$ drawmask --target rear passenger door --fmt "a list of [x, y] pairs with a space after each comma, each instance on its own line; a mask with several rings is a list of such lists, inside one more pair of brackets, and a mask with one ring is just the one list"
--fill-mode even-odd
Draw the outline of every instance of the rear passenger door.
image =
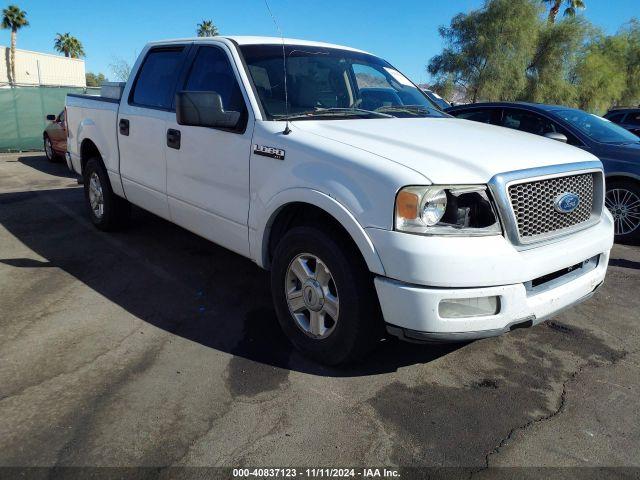
[[231, 129], [178, 125], [174, 112], [166, 126], [175, 140], [167, 148], [167, 193], [172, 220], [179, 225], [233, 251], [247, 256], [249, 252], [248, 231], [249, 193], [249, 166], [253, 120], [246, 93], [238, 80], [239, 72], [226, 46], [210, 44], [194, 47], [184, 73], [179, 82], [178, 91], [200, 91], [215, 92], [220, 95], [224, 110], [241, 112], [238, 128]]
[[170, 219], [166, 188], [166, 141], [167, 122], [176, 118], [173, 105], [176, 86], [187, 56], [189, 45], [173, 45], [169, 47], [151, 48], [146, 54], [128, 91], [124, 92], [118, 116], [118, 142], [120, 154], [120, 172], [126, 197], [133, 203], [166, 219]]

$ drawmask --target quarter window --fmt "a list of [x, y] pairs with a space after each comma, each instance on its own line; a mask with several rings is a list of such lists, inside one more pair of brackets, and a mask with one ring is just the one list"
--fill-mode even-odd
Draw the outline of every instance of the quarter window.
[[135, 83], [132, 99], [134, 104], [153, 108], [171, 109], [175, 87], [178, 78], [183, 57], [183, 48], [165, 49], [151, 50], [147, 56], [141, 68]]

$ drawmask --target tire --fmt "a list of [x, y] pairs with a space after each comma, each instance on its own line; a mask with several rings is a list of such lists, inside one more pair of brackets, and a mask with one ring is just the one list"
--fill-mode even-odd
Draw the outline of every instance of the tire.
[[614, 217], [615, 241], [619, 243], [627, 243], [636, 244], [640, 243], [640, 184], [631, 180], [621, 179], [617, 180], [607, 181], [605, 204]]
[[49, 162], [56, 163], [60, 162], [61, 158], [54, 150], [50, 139], [48, 135], [44, 135], [43, 143], [43, 147], [45, 152], [46, 157]]
[[[340, 232], [334, 233], [312, 227], [303, 226], [291, 229], [279, 242], [274, 253], [271, 274], [272, 295], [279, 323], [292, 344], [305, 355], [326, 365], [337, 365], [362, 360], [376, 345], [385, 334], [378, 301], [373, 284], [372, 277], [358, 251]], [[317, 309], [320, 302], [324, 305], [314, 318], [320, 317], [320, 322], [311, 322], [313, 313], [309, 306]], [[293, 273], [301, 270], [301, 263], [306, 265], [305, 275]], [[327, 270], [330, 279], [327, 283]], [[311, 271], [315, 274], [307, 276]], [[314, 329], [313, 325], [321, 325]]]
[[85, 200], [92, 223], [99, 229], [105, 231], [111, 231], [118, 230], [126, 226], [130, 217], [131, 209], [129, 202], [119, 197], [113, 193], [106, 170], [102, 162], [99, 158], [91, 158], [87, 162], [83, 170], [83, 176]]

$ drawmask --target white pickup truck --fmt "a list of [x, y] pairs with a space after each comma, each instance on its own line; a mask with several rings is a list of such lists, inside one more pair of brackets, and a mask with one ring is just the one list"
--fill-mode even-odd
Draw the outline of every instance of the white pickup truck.
[[603, 206], [604, 177], [601, 162], [586, 151], [534, 135], [450, 117], [436, 108], [421, 90], [385, 60], [356, 49], [308, 41], [251, 37], [213, 37], [152, 43], [144, 47], [120, 98], [67, 95], [68, 166], [83, 177], [90, 220], [102, 231], [124, 225], [132, 203], [250, 259], [271, 272], [273, 302], [283, 330], [299, 350], [323, 363], [336, 364], [360, 358], [388, 333], [412, 341], [458, 341], [492, 336], [535, 324], [589, 297], [603, 283], [613, 239], [612, 217]]

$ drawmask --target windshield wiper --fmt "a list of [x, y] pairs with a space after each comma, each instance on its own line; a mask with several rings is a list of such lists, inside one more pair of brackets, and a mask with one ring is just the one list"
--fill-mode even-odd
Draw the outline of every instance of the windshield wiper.
[[287, 116], [278, 117], [278, 120], [299, 120], [321, 118], [352, 117], [350, 116], [363, 117], [396, 118], [391, 115], [385, 113], [357, 108], [320, 108], [320, 109]]
[[421, 114], [425, 114], [429, 115], [437, 113], [438, 114], [442, 113], [428, 107], [417, 105], [393, 105], [391, 106], [384, 106], [377, 109], [376, 108], [376, 112], [402, 112], [416, 115]]

